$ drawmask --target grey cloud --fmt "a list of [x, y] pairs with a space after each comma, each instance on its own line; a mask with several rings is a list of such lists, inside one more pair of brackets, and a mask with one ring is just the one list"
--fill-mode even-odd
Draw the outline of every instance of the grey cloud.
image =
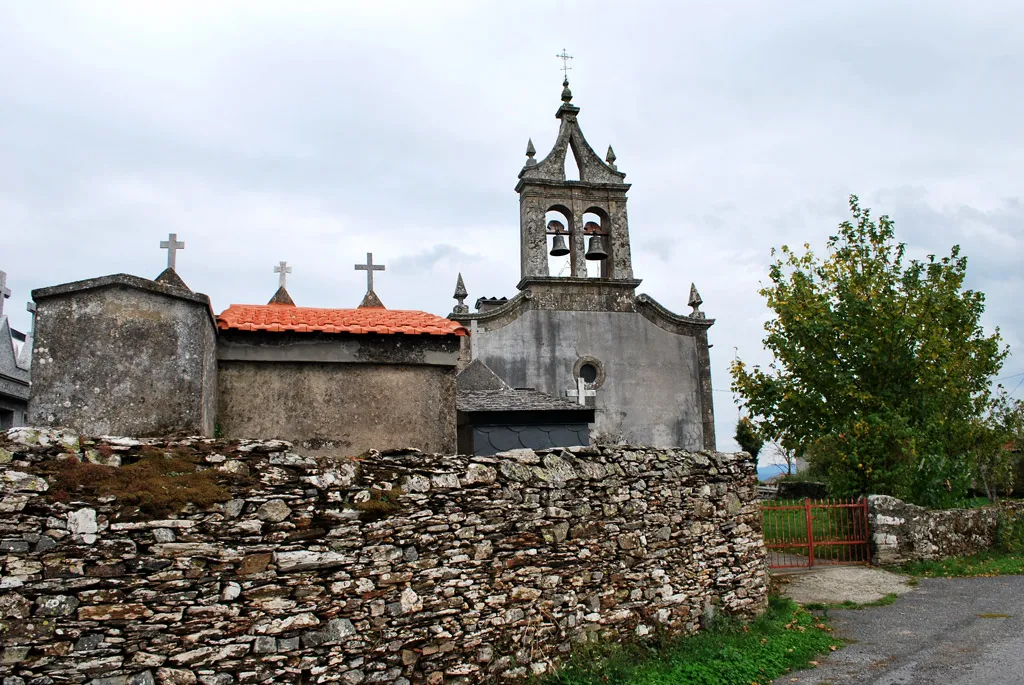
[[[632, 10], [590, 3], [309, 3], [287, 8], [271, 2], [247, 2], [244, 11], [215, 3], [9, 4], [0, 7], [0, 63], [17, 67], [0, 71], [0, 264], [16, 294], [7, 306], [16, 327], [28, 326], [21, 302], [32, 288], [119, 270], [153, 277], [164, 263], [156, 242], [174, 230], [187, 242], [181, 274], [193, 288], [210, 294], [218, 311], [232, 302], [266, 302], [276, 284], [271, 268], [281, 258], [296, 266], [288, 287], [299, 304], [348, 307], [360, 301], [366, 282], [351, 267], [369, 251], [389, 268], [376, 282], [387, 306], [449, 313], [456, 274], [462, 270], [471, 297], [512, 295], [519, 276], [516, 182], [528, 136], [543, 155], [554, 140], [561, 75], [554, 54], [564, 46], [576, 56], [570, 76], [583, 130], [598, 151], [612, 143], [629, 182], [635, 269], [645, 292], [683, 313], [690, 281], [695, 281], [716, 324], [711, 331], [714, 386], [725, 391], [734, 347], [745, 360], [764, 363], [761, 324], [766, 313], [757, 291], [775, 245], [811, 243], [818, 251], [846, 214], [846, 195], [857, 191], [865, 205], [895, 218], [900, 235], [917, 251], [942, 253], [958, 242], [969, 256], [971, 284], [988, 292], [987, 326], [1000, 326], [1011, 344], [1024, 339], [1015, 309], [1023, 292], [1014, 270], [1020, 253], [1021, 121], [1024, 116], [1024, 7], [976, 2], [965, 22], [961, 2], [865, 2], [840, 7], [816, 2], [747, 2], [687, 7], [652, 1], [635, 3]], [[728, 448], [736, 415], [727, 391], [716, 395], [720, 444]], [[1015, 358], [1006, 372], [1024, 370]]]

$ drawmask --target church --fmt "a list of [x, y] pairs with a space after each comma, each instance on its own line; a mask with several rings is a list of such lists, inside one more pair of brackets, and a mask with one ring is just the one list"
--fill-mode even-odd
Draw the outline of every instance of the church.
[[[0, 431], [24, 424], [30, 391], [30, 371], [33, 342], [31, 329], [27, 335], [10, 327], [8, 318], [4, 311], [6, 301], [12, 294], [6, 283], [7, 274], [0, 270]], [[28, 311], [33, 313], [36, 307], [29, 302]]]
[[[714, 322], [702, 313], [699, 293], [690, 285], [688, 315], [674, 314], [648, 295], [635, 292], [640, 284], [632, 268], [625, 174], [618, 169], [611, 145], [603, 161], [584, 137], [578, 121], [579, 112], [566, 79], [556, 117], [560, 123], [554, 147], [539, 161], [531, 138], [515, 190], [519, 194], [521, 279], [514, 298], [478, 298], [475, 313], [463, 302], [468, 295], [460, 275], [455, 297], [458, 302], [450, 318], [466, 326], [472, 334], [462, 340], [464, 360], [484, 365], [510, 387], [534, 389], [553, 397], [571, 400], [594, 411], [589, 437], [594, 441], [715, 450], [715, 441], [708, 330]], [[566, 180], [566, 155], [571, 154], [579, 172], [579, 180]]]
[[[155, 280], [118, 273], [34, 290], [35, 312], [32, 376], [27, 420], [30, 425], [65, 427], [86, 435], [217, 435], [229, 438], [281, 438], [323, 453], [358, 454], [370, 449], [415, 448], [428, 452], [486, 455], [513, 448], [544, 448], [604, 442], [714, 450], [715, 441], [707, 331], [714, 322], [704, 316], [696, 289], [690, 286], [689, 315], [675, 314], [638, 290], [631, 259], [626, 182], [610, 146], [603, 161], [583, 136], [567, 80], [556, 115], [561, 125], [552, 150], [538, 161], [532, 140], [515, 189], [519, 196], [521, 277], [513, 298], [480, 297], [471, 313], [461, 274], [455, 291], [456, 308], [446, 317], [415, 310], [386, 308], [373, 290], [373, 274], [385, 268], [368, 260], [354, 267], [367, 273], [367, 292], [357, 308], [298, 307], [286, 290], [287, 263], [277, 265], [278, 289], [266, 304], [233, 304], [217, 315], [208, 296], [193, 291], [177, 274], [175, 256], [184, 246], [173, 233], [159, 245], [168, 253], [167, 267]], [[579, 169], [579, 180], [566, 179], [565, 164], [570, 153]]]

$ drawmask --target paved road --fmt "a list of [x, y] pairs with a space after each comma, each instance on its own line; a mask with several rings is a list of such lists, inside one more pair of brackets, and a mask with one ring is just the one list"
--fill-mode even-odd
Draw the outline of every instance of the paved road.
[[784, 676], [774, 681], [776, 685], [990, 685], [1024, 685], [1024, 576], [1005, 576], [993, 578], [922, 579], [917, 590], [901, 597], [894, 605], [857, 610], [830, 610], [829, 615], [838, 636], [853, 643], [822, 659], [820, 667]]

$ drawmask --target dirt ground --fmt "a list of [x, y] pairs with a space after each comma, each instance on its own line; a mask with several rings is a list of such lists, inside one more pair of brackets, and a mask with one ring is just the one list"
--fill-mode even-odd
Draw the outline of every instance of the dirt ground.
[[908, 577], [873, 567], [861, 566], [834, 566], [774, 574], [782, 593], [802, 605], [811, 603], [838, 604], [848, 601], [863, 604], [879, 600], [889, 594], [903, 594], [914, 589], [908, 582]]

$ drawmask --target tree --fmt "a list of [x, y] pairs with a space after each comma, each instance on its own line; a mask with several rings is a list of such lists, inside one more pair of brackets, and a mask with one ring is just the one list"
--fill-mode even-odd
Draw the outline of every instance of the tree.
[[970, 433], [972, 441], [971, 454], [974, 464], [976, 487], [984, 489], [987, 497], [993, 502], [1001, 494], [1010, 495], [1018, 483], [1020, 462], [1019, 449], [1024, 443], [1024, 402], [1012, 399], [1000, 391], [993, 399], [989, 412], [975, 422]]
[[739, 418], [736, 428], [735, 438], [741, 449], [751, 455], [756, 462], [759, 453], [764, 443], [764, 439], [760, 434], [756, 427], [749, 417], [744, 416]]
[[767, 369], [749, 368], [738, 358], [732, 363], [733, 388], [759, 423], [762, 433], [808, 460], [816, 470], [826, 475], [835, 495], [882, 493], [924, 504], [938, 504], [963, 497], [974, 473], [968, 456], [972, 446], [972, 428], [991, 406], [990, 382], [1008, 353], [997, 331], [987, 336], [978, 322], [985, 306], [983, 293], [962, 289], [968, 263], [955, 245], [948, 257], [906, 260], [906, 244], [896, 242], [893, 222], [886, 215], [872, 221], [869, 209], [862, 209], [856, 196], [850, 196], [851, 221], [844, 221], [827, 243], [828, 255], [820, 260], [805, 243], [802, 255], [783, 245], [769, 269], [770, 284], [760, 290], [774, 316], [765, 324], [764, 344], [774, 357]]

